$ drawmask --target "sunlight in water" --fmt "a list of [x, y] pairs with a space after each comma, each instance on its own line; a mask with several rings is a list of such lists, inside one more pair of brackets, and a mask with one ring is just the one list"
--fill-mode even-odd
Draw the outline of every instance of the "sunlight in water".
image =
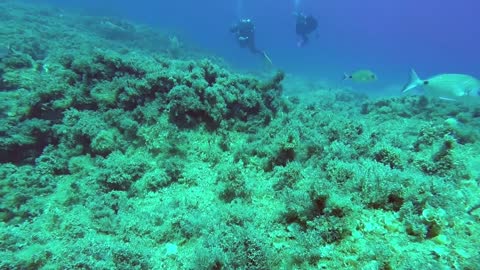
[[294, 8], [297, 13], [299, 11], [299, 7], [301, 3], [301, 0], [294, 0]]
[[243, 17], [243, 0], [237, 0], [236, 14], [238, 19], [244, 18]]

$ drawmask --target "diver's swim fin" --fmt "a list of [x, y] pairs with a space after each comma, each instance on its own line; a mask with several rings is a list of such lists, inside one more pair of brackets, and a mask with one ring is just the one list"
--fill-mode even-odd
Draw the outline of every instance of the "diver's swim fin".
[[262, 53], [265, 59], [272, 65], [273, 65], [273, 63], [270, 58], [265, 51], [262, 51]]

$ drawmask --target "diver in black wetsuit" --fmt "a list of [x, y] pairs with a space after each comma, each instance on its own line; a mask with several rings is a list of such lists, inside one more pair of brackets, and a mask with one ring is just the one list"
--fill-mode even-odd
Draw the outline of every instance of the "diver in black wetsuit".
[[296, 19], [296, 34], [300, 36], [300, 41], [298, 42], [298, 46], [304, 46], [309, 40], [309, 39], [308, 35], [315, 31], [317, 29], [318, 23], [316, 19], [313, 16], [309, 15], [307, 16], [302, 13], [295, 13]]
[[242, 48], [248, 48], [252, 53], [256, 54], [260, 54], [267, 61], [272, 65], [272, 61], [271, 60], [265, 51], [258, 49], [255, 44], [255, 27], [253, 23], [250, 19], [243, 19], [229, 29], [231, 33], [235, 34], [236, 39], [239, 44]]
[[255, 27], [253, 23], [250, 19], [242, 19], [236, 24], [232, 27], [230, 28], [230, 32], [235, 34], [237, 41], [242, 48], [247, 48], [253, 53], [263, 53], [263, 51], [257, 49], [255, 43]]

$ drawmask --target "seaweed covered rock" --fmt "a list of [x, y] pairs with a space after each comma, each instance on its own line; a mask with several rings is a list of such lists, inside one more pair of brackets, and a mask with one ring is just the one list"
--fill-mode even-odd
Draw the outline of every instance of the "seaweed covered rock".
[[284, 73], [278, 73], [270, 80], [263, 82], [255, 78], [233, 74], [207, 60], [195, 62], [187, 61], [170, 60], [163, 58], [153, 58], [133, 53], [123, 55], [110, 51], [96, 51], [93, 56], [82, 56], [62, 62], [64, 68], [73, 71], [83, 86], [92, 89], [82, 98], [76, 98], [77, 102], [71, 105], [75, 107], [110, 108], [116, 107], [128, 110], [132, 110], [156, 99], [161, 99], [161, 109], [165, 109], [169, 112], [171, 121], [180, 127], [193, 127], [202, 122], [212, 129], [218, 128], [222, 122], [231, 119], [246, 121], [253, 118], [270, 119], [281, 108], [282, 104], [280, 97], [282, 91], [281, 82]]
[[[43, 62], [43, 68], [38, 70], [24, 65], [8, 64], [7, 74], [19, 74], [33, 79], [24, 81], [8, 80], [8, 89], [26, 88], [29, 90], [13, 90], [2, 94], [5, 98], [2, 104], [7, 109], [6, 113], [10, 115], [5, 131], [0, 134], [3, 143], [0, 148], [2, 160], [18, 162], [24, 160], [24, 156], [13, 157], [8, 153], [19, 152], [40, 155], [42, 147], [50, 143], [59, 142], [82, 147], [84, 153], [107, 155], [113, 151], [125, 149], [125, 141], [136, 140], [136, 128], [144, 119], [133, 120], [134, 115], [146, 115], [153, 110], [160, 112], [159, 116], [168, 115], [171, 123], [182, 128], [194, 128], [202, 124], [209, 130], [238, 126], [240, 121], [249, 126], [265, 125], [269, 123], [279, 110], [286, 109], [281, 97], [283, 73], [279, 73], [270, 80], [262, 81], [256, 78], [232, 73], [207, 60], [193, 61], [182, 61], [132, 52], [122, 54], [116, 51], [98, 49], [91, 53], [52, 55], [48, 60], [48, 64]], [[17, 92], [22, 94], [25, 99], [16, 99]], [[126, 119], [134, 124], [121, 124]], [[55, 123], [54, 132], [50, 132]], [[14, 137], [9, 131], [15, 131]], [[125, 117], [128, 113], [132, 117]]]
[[[153, 44], [157, 51], [144, 51], [129, 40], [144, 36], [143, 27], [105, 18], [94, 18], [88, 23], [74, 15], [58, 17], [58, 10], [42, 11], [38, 6], [18, 12], [13, 1], [0, 1], [1, 46], [14, 48], [6, 54], [0, 50], [0, 177], [0, 269], [370, 269], [478, 269], [480, 238], [474, 237], [480, 229], [479, 219], [480, 135], [479, 109], [460, 104], [421, 97], [367, 98], [355, 91], [308, 80], [279, 72], [267, 78], [230, 72], [212, 58], [180, 60], [190, 53], [172, 34], [170, 56], [158, 54], [169, 44]], [[286, 93], [296, 97], [281, 98], [284, 85]], [[107, 28], [97, 29], [100, 22]]]
[[[222, 123], [234, 124], [233, 122], [239, 120], [245, 122], [252, 120], [256, 122], [262, 122], [267, 123], [282, 108], [280, 80], [276, 74], [273, 80], [265, 84], [257, 79], [235, 75], [224, 70], [207, 60], [200, 62], [197, 68], [189, 64], [190, 72], [183, 72], [182, 80], [166, 91], [166, 108], [170, 115], [170, 121], [180, 127], [194, 127], [203, 122], [211, 130], [218, 129]], [[169, 79], [160, 77], [154, 81], [164, 81]], [[180, 63], [181, 67], [185, 63]]]

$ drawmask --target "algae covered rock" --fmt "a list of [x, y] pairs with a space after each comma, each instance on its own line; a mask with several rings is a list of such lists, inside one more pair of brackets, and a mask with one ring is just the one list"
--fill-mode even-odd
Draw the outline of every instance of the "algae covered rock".
[[[188, 44], [183, 40], [145, 36], [144, 27], [109, 18], [83, 18], [57, 10], [43, 10], [37, 6], [15, 8], [15, 1], [0, 1], [1, 47], [11, 42], [14, 51], [0, 58], [0, 181], [0, 269], [413, 269], [477, 269], [480, 263], [478, 230], [480, 181], [479, 110], [465, 105], [414, 96], [369, 98], [357, 91], [270, 70], [254, 75], [235, 72], [213, 56], [189, 57]], [[159, 40], [148, 49], [137, 46], [141, 38]]]
[[229, 122], [230, 120], [255, 121], [273, 117], [280, 109], [281, 99], [281, 76], [276, 75], [273, 80], [265, 84], [253, 78], [243, 78], [237, 75], [231, 74], [208, 61], [202, 61], [200, 64], [201, 72], [196, 69], [192, 69], [192, 74], [187, 74], [186, 80], [183, 84], [174, 86], [167, 94], [167, 107], [170, 114], [171, 121], [177, 125], [183, 127], [192, 127], [204, 122], [211, 129], [216, 129], [220, 126], [222, 122]]
[[[43, 142], [59, 142], [82, 146], [87, 153], [105, 155], [122, 147], [124, 140], [137, 140], [132, 127], [118, 126], [127, 117], [109, 113], [117, 110], [145, 115], [144, 110], [157, 110], [162, 115], [168, 115], [170, 122], [181, 128], [195, 128], [203, 124], [208, 130], [237, 126], [242, 122], [246, 125], [255, 126], [268, 124], [279, 110], [284, 110], [283, 100], [281, 96], [283, 73], [277, 73], [272, 79], [263, 81], [253, 77], [232, 73], [208, 60], [191, 61], [173, 60], [161, 57], [153, 57], [133, 52], [124, 54], [110, 50], [97, 50], [91, 54], [63, 55], [49, 57], [48, 62], [52, 69], [37, 70], [20, 66], [10, 65], [7, 72], [4, 76], [9, 84], [8, 88], [24, 87], [30, 90], [16, 90], [6, 94], [4, 102], [11, 120], [7, 126], [19, 127], [21, 122], [35, 123], [58, 124], [54, 127], [55, 132], [48, 132], [53, 126], [44, 126], [38, 134]], [[28, 141], [23, 140], [16, 143], [5, 133], [4, 142], [13, 146], [3, 151], [15, 151], [26, 144], [35, 143], [35, 135]], [[14, 92], [27, 92], [30, 97], [26, 103], [17, 101]], [[17, 73], [32, 78], [19, 82], [17, 74], [10, 79], [11, 74]], [[16, 128], [16, 137], [20, 138], [22, 132]], [[12, 105], [21, 103], [21, 107]]]

